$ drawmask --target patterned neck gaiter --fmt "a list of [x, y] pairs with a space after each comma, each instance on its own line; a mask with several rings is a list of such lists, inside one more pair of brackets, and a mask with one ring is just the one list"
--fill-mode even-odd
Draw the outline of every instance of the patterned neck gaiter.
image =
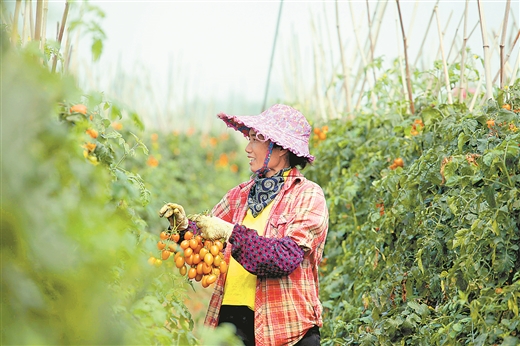
[[252, 213], [253, 217], [255, 217], [275, 198], [281, 189], [283, 185], [285, 180], [284, 173], [292, 168], [285, 168], [280, 171], [272, 177], [261, 177], [257, 176], [253, 185], [250, 190], [248, 197], [248, 206]]

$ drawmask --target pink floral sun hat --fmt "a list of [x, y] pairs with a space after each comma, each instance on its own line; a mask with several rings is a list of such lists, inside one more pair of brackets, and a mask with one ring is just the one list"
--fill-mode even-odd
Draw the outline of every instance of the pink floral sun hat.
[[289, 106], [281, 104], [275, 104], [260, 114], [258, 115], [246, 115], [242, 116], [230, 115], [221, 112], [217, 116], [225, 122], [227, 126], [241, 132], [245, 137], [249, 137], [249, 130], [252, 129], [264, 136], [266, 140], [269, 140], [285, 149], [289, 150], [297, 156], [307, 158], [311, 164], [315, 158], [309, 153], [309, 139], [311, 132], [311, 126], [303, 115], [297, 110]]

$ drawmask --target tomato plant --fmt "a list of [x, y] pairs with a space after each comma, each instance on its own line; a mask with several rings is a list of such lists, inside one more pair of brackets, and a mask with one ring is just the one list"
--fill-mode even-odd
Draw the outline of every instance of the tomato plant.
[[[307, 174], [323, 186], [327, 196], [331, 215], [329, 235], [325, 249], [326, 260], [321, 269], [321, 296], [326, 311], [322, 339], [324, 345], [347, 344], [475, 344], [482, 345], [495, 344], [512, 345], [518, 343], [520, 284], [519, 264], [520, 170], [520, 136], [517, 130], [520, 120], [516, 114], [500, 106], [500, 102], [490, 101], [480, 109], [470, 112], [463, 104], [423, 106], [414, 116], [367, 113], [360, 115], [353, 121], [336, 121], [329, 123], [327, 139], [316, 144], [316, 162]], [[503, 95], [512, 100], [518, 100], [518, 82]], [[415, 134], [408, 130], [419, 116], [424, 127]], [[395, 158], [401, 158], [405, 164], [395, 163]], [[488, 126], [491, 118], [495, 126]]]

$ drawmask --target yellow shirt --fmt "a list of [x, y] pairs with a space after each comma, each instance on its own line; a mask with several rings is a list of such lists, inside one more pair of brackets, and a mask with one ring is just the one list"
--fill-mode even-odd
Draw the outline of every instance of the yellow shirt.
[[[223, 305], [247, 306], [254, 311], [255, 304], [256, 282], [257, 277], [246, 270], [231, 256], [224, 289]], [[269, 214], [273, 203], [271, 202], [254, 218], [250, 210], [248, 210], [242, 224], [248, 228], [256, 230], [259, 235], [263, 236], [264, 230], [267, 223]]]

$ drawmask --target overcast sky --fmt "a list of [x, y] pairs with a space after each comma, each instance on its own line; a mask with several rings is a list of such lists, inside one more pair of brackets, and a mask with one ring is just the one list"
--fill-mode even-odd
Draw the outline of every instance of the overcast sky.
[[[90, 3], [102, 9], [107, 15], [99, 22], [106, 34], [103, 53], [99, 62], [92, 64], [88, 53], [90, 41], [88, 36], [82, 35], [76, 48], [77, 58], [75, 69], [90, 79], [93, 87], [103, 90], [122, 89], [117, 80], [118, 70], [137, 77], [134, 82], [122, 81], [123, 85], [142, 83], [141, 88], [148, 89], [159, 104], [171, 102], [173, 91], [178, 103], [190, 99], [227, 100], [238, 97], [244, 102], [261, 104], [264, 95], [281, 1], [224, 1], [220, 0], [160, 1], [107, 1], [91, 0]], [[283, 99], [283, 87], [290, 72], [289, 60], [298, 60], [304, 71], [300, 72], [302, 84], [313, 84], [313, 44], [319, 36], [319, 44], [330, 56], [330, 65], [338, 64], [336, 21], [336, 1], [294, 1], [284, 0], [282, 7], [269, 90], [269, 100]], [[368, 28], [367, 3], [372, 15], [379, 1], [354, 0], [338, 2], [340, 26], [348, 63], [358, 53], [354, 33], [356, 28], [362, 41], [366, 41]], [[401, 0], [400, 5], [410, 50], [410, 60], [415, 61], [436, 1]], [[402, 43], [395, 0], [387, 1], [380, 34], [374, 56], [384, 56], [388, 63], [402, 53]], [[440, 0], [438, 10], [441, 26], [445, 31], [445, 45], [451, 44], [456, 33], [462, 41], [462, 15], [467, 1]], [[482, 0], [488, 31], [500, 35], [506, 0]], [[433, 20], [423, 53], [424, 60], [433, 61], [439, 54], [437, 23]], [[476, 27], [469, 42], [474, 53], [482, 55], [482, 39], [480, 27]], [[520, 15], [519, 0], [512, 0], [511, 5], [510, 25], [518, 28]], [[468, 31], [474, 28], [479, 16], [476, 0], [471, 0], [469, 4], [470, 16]], [[65, 1], [50, 0], [49, 13], [60, 19]], [[511, 58], [512, 64], [518, 58], [517, 48]]]

